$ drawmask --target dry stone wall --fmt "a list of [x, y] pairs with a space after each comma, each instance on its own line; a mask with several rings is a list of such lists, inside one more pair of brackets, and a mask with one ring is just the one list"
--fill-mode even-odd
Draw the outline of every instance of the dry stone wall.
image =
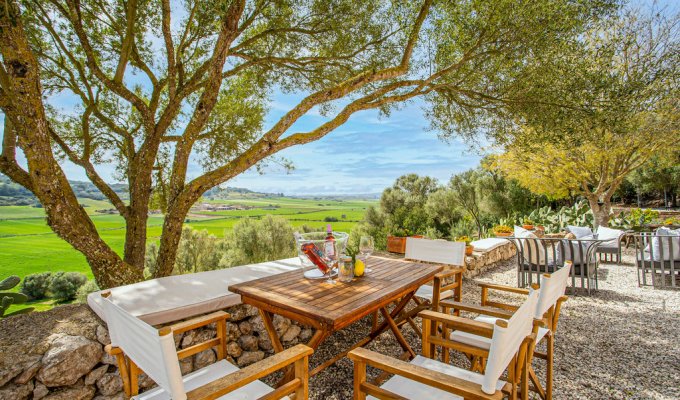
[[466, 270], [463, 275], [467, 278], [471, 278], [476, 276], [489, 269], [499, 262], [504, 261], [516, 256], [517, 252], [515, 246], [508, 242], [486, 252], [473, 252], [472, 256], [465, 256]]
[[[45, 312], [38, 312], [0, 320], [0, 400], [41, 399], [50, 400], [124, 399], [123, 387], [115, 358], [104, 353], [104, 346], [111, 342], [105, 324], [85, 305], [64, 305]], [[251, 364], [273, 354], [273, 347], [257, 309], [247, 305], [239, 305], [226, 310], [233, 317], [228, 324], [228, 360], [241, 367]], [[275, 316], [274, 325], [285, 347], [307, 342], [312, 336], [312, 330], [286, 318]], [[176, 348], [184, 348], [216, 336], [215, 326], [210, 326], [175, 336]], [[180, 362], [183, 375], [216, 362], [216, 353], [211, 348]], [[154, 382], [143, 375], [140, 379], [141, 391], [155, 386]]]

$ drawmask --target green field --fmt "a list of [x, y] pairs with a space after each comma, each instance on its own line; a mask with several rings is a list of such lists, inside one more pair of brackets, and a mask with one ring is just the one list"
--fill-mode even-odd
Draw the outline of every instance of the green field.
[[[91, 278], [91, 272], [83, 256], [54, 234], [47, 225], [43, 210], [29, 206], [2, 206], [0, 210], [0, 278], [10, 275], [17, 275], [23, 278], [28, 274], [47, 271], [72, 271], [83, 272]], [[361, 220], [367, 207], [376, 202], [366, 200], [298, 199], [297, 198], [250, 198], [208, 201], [212, 203], [251, 206], [256, 208], [244, 210], [208, 211], [192, 211], [187, 218], [186, 224], [195, 229], [205, 229], [215, 236], [221, 237], [243, 217], [257, 218], [270, 214], [287, 218], [293, 226], [307, 225], [320, 228], [325, 226], [324, 218], [331, 217], [338, 218], [339, 222], [332, 222], [333, 230], [349, 232], [356, 223]], [[121, 216], [98, 214], [95, 210], [113, 208], [108, 202], [86, 199], [82, 199], [81, 203], [91, 216], [103, 239], [118, 252], [123, 252], [125, 225]], [[148, 222], [148, 241], [156, 240], [160, 236], [163, 219], [161, 215], [152, 215]]]

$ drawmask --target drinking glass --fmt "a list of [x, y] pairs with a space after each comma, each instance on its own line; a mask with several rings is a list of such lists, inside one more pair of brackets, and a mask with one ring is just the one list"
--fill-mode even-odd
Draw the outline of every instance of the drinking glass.
[[373, 271], [368, 267], [367, 260], [369, 256], [373, 253], [374, 249], [374, 239], [370, 236], [361, 236], [359, 246], [359, 250], [362, 255], [364, 259], [365, 269], [365, 273], [369, 273]]

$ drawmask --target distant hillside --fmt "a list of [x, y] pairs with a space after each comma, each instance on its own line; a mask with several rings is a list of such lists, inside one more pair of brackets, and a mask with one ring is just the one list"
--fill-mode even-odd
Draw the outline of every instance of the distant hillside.
[[[13, 182], [6, 176], [0, 174], [0, 206], [9, 205], [36, 205], [38, 202], [37, 198], [28, 190], [21, 186]], [[90, 182], [74, 181], [69, 181], [70, 184], [78, 198], [84, 198], [96, 200], [106, 200], [106, 198], [96, 186]], [[112, 189], [125, 201], [128, 197], [127, 184], [111, 184]]]
[[[6, 176], [0, 174], [0, 206], [15, 205], [35, 205], [38, 203], [37, 199], [31, 192], [20, 185], [13, 182]], [[256, 198], [262, 197], [283, 196], [282, 194], [272, 194], [255, 192], [244, 188], [229, 187], [221, 188], [212, 188], [204, 194], [204, 197], [210, 199], [226, 199], [235, 197]], [[96, 200], [107, 200], [103, 194], [95, 185], [90, 182], [78, 181], [69, 181], [70, 184], [78, 198], [86, 198]], [[115, 183], [110, 185], [114, 191], [124, 200], [128, 200], [128, 185]]]

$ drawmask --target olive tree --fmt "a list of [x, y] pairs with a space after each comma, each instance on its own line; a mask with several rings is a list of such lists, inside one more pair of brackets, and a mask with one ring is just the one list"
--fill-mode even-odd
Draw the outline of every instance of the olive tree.
[[[417, 97], [442, 100], [440, 109], [460, 125], [474, 126], [480, 110], [503, 111], [506, 98], [516, 97], [538, 56], [549, 57], [599, 15], [609, 10], [612, 0], [590, 1], [556, 0], [533, 2], [514, 0], [481, 1], [265, 0], [7, 0], [0, 2], [0, 105], [5, 121], [0, 171], [35, 194], [44, 207], [50, 228], [85, 256], [100, 287], [105, 288], [143, 279], [149, 205], [152, 201], [165, 211], [155, 277], [172, 274], [185, 216], [202, 194], [253, 167], [261, 167], [281, 150], [321, 139], [361, 110], [378, 109], [386, 113], [401, 103]], [[126, 233], [123, 253], [119, 255], [103, 240], [85, 211], [80, 206], [60, 163], [64, 157], [80, 167], [125, 219]], [[299, 93], [303, 98], [272, 123], [264, 122], [274, 92]], [[129, 199], [124, 201], [106, 182], [97, 167], [111, 163], [128, 185]], [[308, 131], [298, 131], [296, 121], [318, 109], [326, 119]], [[55, 97], [69, 96], [78, 105], [66, 110], [58, 107]], [[196, 176], [188, 173], [191, 158], [199, 160], [203, 171]], [[21, 152], [27, 163], [18, 162]]]

